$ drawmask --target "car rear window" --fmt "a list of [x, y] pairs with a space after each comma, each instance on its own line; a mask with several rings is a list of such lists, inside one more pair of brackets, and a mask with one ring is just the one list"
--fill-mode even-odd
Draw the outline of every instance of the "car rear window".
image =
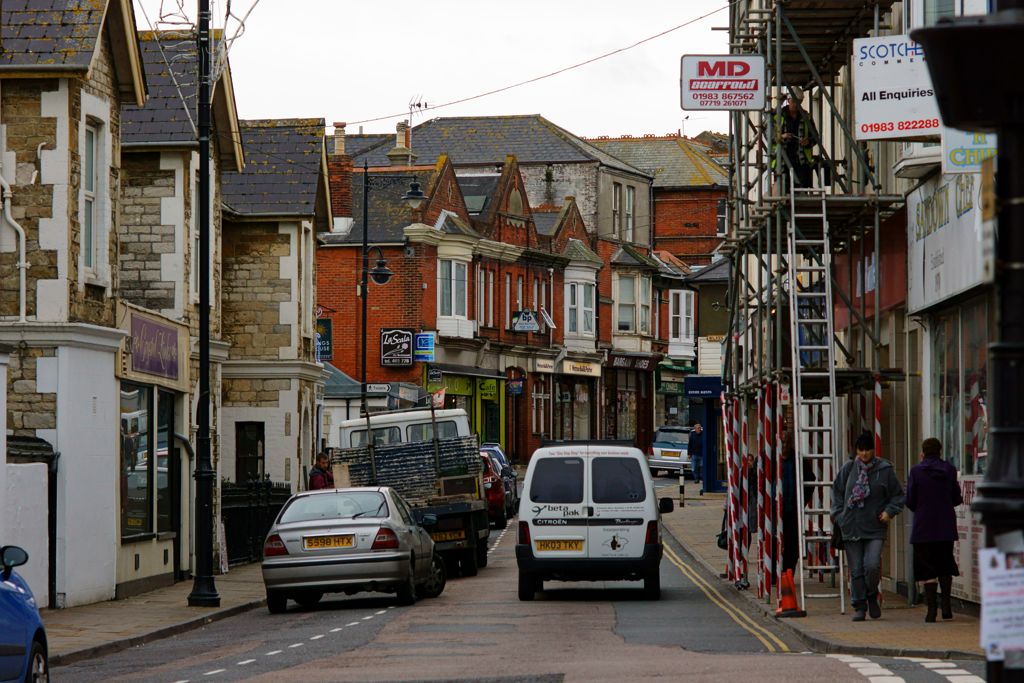
[[388, 507], [383, 494], [373, 491], [363, 491], [359, 492], [347, 492], [323, 493], [295, 498], [283, 511], [278, 523], [300, 522], [327, 519], [364, 518], [380, 518], [389, 516]]
[[635, 458], [599, 457], [592, 460], [592, 478], [593, 500], [596, 504], [615, 503], [632, 503], [641, 502], [646, 499], [647, 492], [640, 464]]
[[532, 502], [541, 503], [581, 503], [583, 499], [583, 483], [584, 467], [582, 458], [543, 458], [536, 463], [530, 486], [530, 498]]
[[[407, 439], [408, 442], [418, 442], [429, 441], [433, 439], [433, 427], [431, 423], [410, 424], [406, 429]], [[442, 421], [437, 423], [438, 433], [438, 438], [441, 439], [453, 438], [458, 436], [458, 431], [456, 423], [453, 419], [448, 421]]]
[[689, 433], [679, 430], [658, 430], [655, 435], [654, 440], [656, 442], [668, 442], [682, 445], [687, 443]]
[[[384, 446], [401, 443], [401, 431], [399, 427], [379, 427], [372, 430], [375, 446]], [[355, 431], [351, 433], [350, 440], [352, 447], [361, 447], [366, 445], [366, 429]]]

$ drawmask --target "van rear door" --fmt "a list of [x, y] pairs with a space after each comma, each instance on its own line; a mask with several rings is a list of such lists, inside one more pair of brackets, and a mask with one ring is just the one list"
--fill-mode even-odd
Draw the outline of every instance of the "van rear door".
[[527, 506], [534, 556], [547, 559], [587, 557], [587, 515], [586, 492], [588, 488], [588, 477], [587, 458], [578, 452], [559, 454], [555, 452], [539, 456], [534, 453], [533, 473], [530, 480], [528, 501], [522, 501], [521, 506]]
[[588, 526], [588, 558], [640, 558], [644, 551], [647, 522], [657, 517], [649, 512], [653, 507], [651, 486], [646, 471], [646, 462], [639, 450], [632, 448], [612, 448], [591, 446], [589, 450], [588, 504], [591, 515]]

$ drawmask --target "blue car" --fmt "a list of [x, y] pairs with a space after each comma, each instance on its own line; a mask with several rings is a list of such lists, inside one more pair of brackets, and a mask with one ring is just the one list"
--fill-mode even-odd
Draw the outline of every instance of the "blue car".
[[48, 679], [48, 661], [46, 633], [33, 595], [27, 583], [14, 571], [14, 567], [24, 565], [28, 560], [28, 553], [18, 546], [3, 546], [0, 550], [0, 561], [2, 568], [0, 575], [0, 681], [7, 682], [45, 683]]

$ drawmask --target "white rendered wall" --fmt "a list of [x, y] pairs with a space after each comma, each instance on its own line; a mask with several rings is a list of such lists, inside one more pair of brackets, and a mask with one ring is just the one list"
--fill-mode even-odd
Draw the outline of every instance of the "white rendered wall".
[[4, 488], [6, 495], [4, 503], [5, 530], [2, 545], [19, 545], [30, 555], [28, 563], [16, 570], [28, 583], [38, 604], [43, 607], [49, 602], [48, 547], [48, 513], [47, 466], [42, 463], [26, 464], [8, 464], [0, 469], [6, 471], [6, 482]]

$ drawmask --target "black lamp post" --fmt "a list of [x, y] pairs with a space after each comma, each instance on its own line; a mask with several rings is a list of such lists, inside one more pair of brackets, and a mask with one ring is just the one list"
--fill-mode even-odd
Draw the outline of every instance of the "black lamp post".
[[[999, 536], [1024, 528], [1024, 405], [1019, 388], [1024, 385], [1024, 293], [1024, 83], [1005, 69], [1020, 61], [1019, 47], [1024, 41], [1024, 0], [996, 0], [993, 14], [944, 20], [935, 26], [912, 31], [910, 37], [923, 45], [944, 125], [966, 130], [998, 133], [996, 185], [997, 224], [995, 242], [996, 335], [988, 347], [989, 425], [989, 463], [972, 508], [981, 515], [986, 531], [986, 545], [991, 546]], [[1006, 662], [987, 662], [988, 681], [1024, 682], [1024, 653], [1007, 653]]]
[[[377, 245], [370, 247], [368, 236], [369, 192], [371, 180], [368, 170], [368, 162], [364, 159], [363, 171], [362, 262], [360, 286], [362, 331], [361, 358], [361, 411], [364, 416], [368, 415], [367, 394], [367, 328], [368, 306], [368, 279], [372, 279], [377, 285], [386, 285], [394, 274], [388, 267], [382, 251]], [[425, 197], [418, 182], [413, 178], [408, 191], [401, 197], [412, 210], [418, 209]], [[404, 182], [405, 179], [393, 176], [385, 176], [379, 179], [385, 182], [380, 187], [397, 182]], [[373, 269], [369, 269], [369, 255], [372, 248], [377, 251], [376, 265]], [[368, 444], [372, 442], [368, 432]]]

